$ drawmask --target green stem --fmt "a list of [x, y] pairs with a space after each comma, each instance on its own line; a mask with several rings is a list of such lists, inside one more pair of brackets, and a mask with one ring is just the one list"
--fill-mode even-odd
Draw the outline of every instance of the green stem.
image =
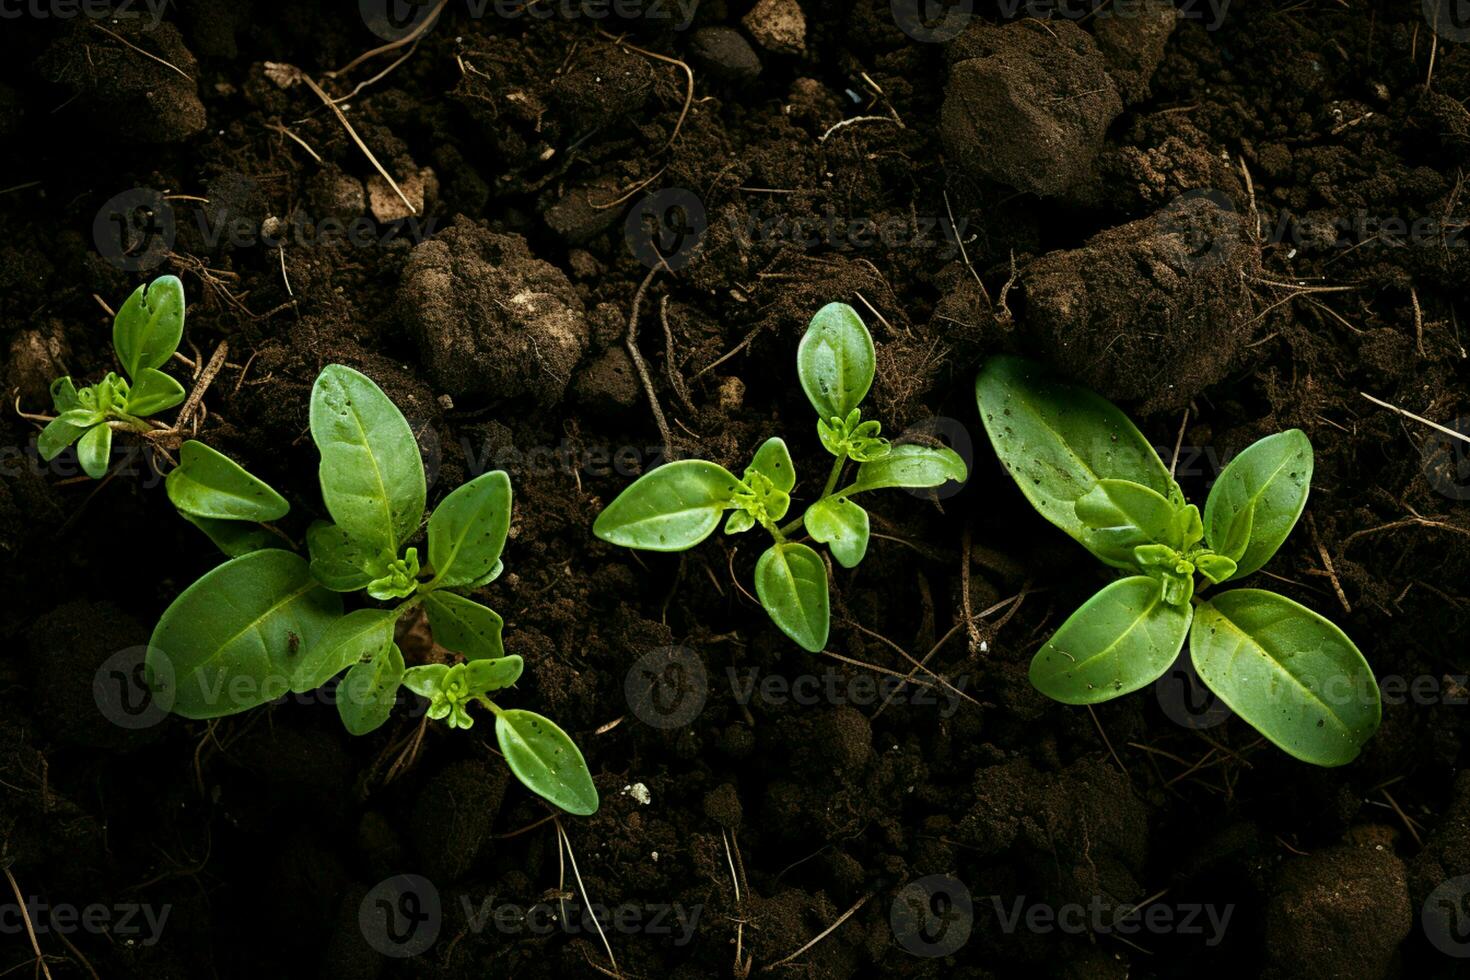
[[[833, 491], [841, 475], [847, 460], [846, 456], [840, 456], [835, 461], [821, 495], [813, 505], [833, 495]], [[803, 518], [799, 517], [781, 527], [778, 531], [773, 529], [773, 533], [778, 537], [778, 541], [783, 540], [785, 535], [792, 533], [803, 526]], [[851, 491], [852, 487], [850, 486], [839, 493], [839, 496]]]
[[476, 699], [498, 717], [503, 713], [502, 709], [486, 696], [480, 694]]

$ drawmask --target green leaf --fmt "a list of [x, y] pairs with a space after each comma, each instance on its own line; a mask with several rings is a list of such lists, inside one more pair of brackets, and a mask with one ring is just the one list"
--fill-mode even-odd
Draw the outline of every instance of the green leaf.
[[440, 663], [417, 666], [407, 669], [403, 678], [402, 685], [414, 693], [423, 697], [433, 699], [442, 689], [443, 683], [450, 670], [449, 665]]
[[1085, 546], [1087, 529], [1076, 514], [1075, 503], [1094, 489], [1100, 479], [1128, 480], [1170, 498], [1173, 481], [1154, 449], [1121, 411], [1093, 392], [1055, 379], [1036, 363], [1012, 356], [997, 356], [988, 361], [976, 380], [976, 397], [982, 421], [995, 451], [1027, 499], [1041, 515]]
[[97, 411], [85, 409], [71, 409], [58, 416], [48, 423], [37, 438], [37, 450], [42, 459], [48, 461], [53, 459], [91, 428], [101, 423], [103, 416]]
[[1174, 663], [1188, 633], [1191, 619], [1190, 605], [1174, 606], [1164, 602], [1161, 582], [1145, 576], [1132, 576], [1111, 583], [1078, 608], [1037, 652], [1030, 666], [1030, 680], [1038, 690], [1057, 701], [1075, 705], [1099, 703], [1139, 689], [1159, 678]]
[[1381, 714], [1379, 691], [1371, 669], [1355, 645], [1338, 627], [1306, 607], [1270, 591], [1240, 588], [1217, 596], [1198, 607], [1190, 641], [1191, 657], [1202, 681], [1245, 721], [1288, 754], [1319, 766], [1337, 766], [1352, 761], [1379, 725]]
[[335, 592], [352, 592], [364, 589], [372, 582], [386, 576], [394, 557], [390, 552], [383, 551], [359, 541], [338, 526], [324, 521], [316, 521], [306, 531], [311, 573], [321, 584]]
[[826, 497], [809, 507], [803, 517], [804, 526], [814, 540], [827, 544], [833, 556], [844, 568], [855, 568], [864, 558], [869, 539], [869, 515], [862, 507], [843, 497]]
[[523, 659], [518, 655], [507, 655], [491, 659], [473, 660], [465, 664], [471, 695], [477, 695], [491, 693], [509, 687], [517, 681], [523, 672]]
[[485, 606], [451, 592], [436, 591], [424, 594], [423, 603], [435, 642], [454, 652], [463, 654], [469, 660], [496, 658], [503, 656], [502, 634], [503, 620], [497, 613]]
[[728, 535], [742, 533], [749, 530], [755, 526], [755, 518], [746, 510], [736, 510], [731, 512], [725, 524], [724, 533]]
[[405, 673], [405, 665], [401, 651], [396, 643], [390, 643], [387, 649], [372, 662], [360, 663], [348, 670], [336, 690], [338, 712], [345, 728], [351, 735], [364, 735], [378, 728], [387, 721], [396, 702], [396, 694]]
[[721, 513], [730, 506], [741, 483], [731, 473], [717, 464], [702, 460], [684, 460], [664, 464], [645, 474], [627, 488], [597, 516], [593, 529], [596, 536], [615, 545], [657, 551], [683, 551], [703, 541], [718, 525]]
[[113, 344], [120, 362], [129, 378], [138, 379], [143, 369], [160, 367], [170, 359], [181, 341], [185, 317], [185, 297], [181, 281], [176, 276], [166, 275], [136, 289], [117, 312], [113, 325]]
[[80, 465], [86, 474], [96, 480], [105, 476], [109, 467], [113, 434], [111, 427], [106, 423], [100, 423], [87, 430], [77, 442], [77, 454]]
[[947, 448], [933, 448], [912, 444], [894, 445], [889, 452], [877, 459], [862, 463], [849, 492], [858, 492], [893, 487], [916, 488], [938, 487], [951, 480], [964, 482], [968, 474], [965, 463], [957, 453]]
[[1194, 562], [1198, 571], [1213, 584], [1220, 584], [1228, 580], [1234, 573], [1237, 567], [1235, 561], [1223, 555], [1211, 553], [1205, 553], [1196, 557]]
[[170, 501], [181, 511], [199, 517], [238, 521], [267, 522], [282, 518], [290, 510], [287, 501], [268, 485], [246, 471], [236, 462], [201, 442], [189, 439], [181, 446], [178, 466], [168, 474], [165, 484]]
[[280, 538], [255, 523], [201, 517], [179, 510], [179, 516], [199, 529], [228, 557], [236, 557], [275, 546], [280, 543]]
[[819, 419], [844, 418], [864, 400], [871, 386], [875, 371], [875, 350], [871, 335], [855, 310], [846, 303], [830, 303], [819, 310], [813, 318], [798, 347], [797, 363], [800, 382]]
[[[1258, 440], [1235, 457], [1221, 474], [1208, 495], [1204, 516], [1207, 540], [1215, 551], [1237, 560], [1237, 569], [1232, 578], [1239, 579], [1256, 571], [1272, 557], [1290, 533], [1306, 504], [1313, 470], [1313, 449], [1306, 434], [1296, 428]], [[1241, 551], [1234, 550], [1243, 538], [1246, 543]]]
[[456, 588], [466, 586], [484, 577], [498, 561], [507, 537], [512, 509], [512, 491], [509, 476], [503, 471], [491, 471], [461, 486], [444, 498], [431, 515], [428, 529], [429, 559], [434, 571], [435, 588]]
[[324, 502], [335, 523], [361, 542], [397, 555], [400, 546], [418, 530], [426, 500], [425, 474], [417, 442], [402, 413], [370, 378], [346, 366], [334, 364], [325, 367], [314, 384], [310, 407], [310, 428], [321, 455], [319, 472]]
[[497, 560], [492, 568], [482, 577], [462, 587], [463, 590], [469, 590], [481, 588], [491, 583], [500, 577], [504, 569], [503, 560]]
[[806, 545], [786, 542], [774, 545], [763, 553], [756, 566], [755, 579], [757, 595], [773, 622], [789, 637], [809, 652], [818, 653], [826, 646], [829, 630], [829, 593], [825, 563], [815, 551]]
[[155, 677], [172, 675], [176, 689], [172, 711], [187, 718], [202, 719], [229, 715], [264, 704], [286, 693], [297, 663], [311, 655], [312, 648], [341, 613], [340, 599], [312, 579], [306, 561], [291, 552], [270, 548], [230, 560], [208, 572], [176, 598], [160, 619], [149, 642], [148, 663]]
[[143, 368], [132, 384], [126, 402], [124, 412], [137, 417], [146, 417], [175, 406], [184, 401], [186, 396], [185, 390], [176, 379], [154, 368]]
[[776, 489], [789, 494], [795, 485], [795, 474], [791, 456], [784, 440], [778, 437], [772, 437], [764, 442], [754, 456], [751, 464], [746, 471], [747, 475], [753, 472], [759, 473], [769, 479]]
[[54, 411], [59, 415], [65, 412], [82, 407], [81, 402], [74, 384], [69, 376], [64, 376], [53, 381], [49, 389], [52, 400]]
[[1081, 543], [1106, 563], [1122, 568], [1135, 568], [1133, 551], [1137, 546], [1155, 543], [1178, 550], [1184, 547], [1174, 506], [1157, 492], [1131, 481], [1104, 479], [1075, 503], [1075, 513], [1084, 530]]
[[297, 693], [314, 690], [342, 671], [357, 664], [375, 662], [393, 642], [399, 609], [358, 609], [335, 621], [306, 653], [297, 659], [291, 677], [291, 690]]
[[510, 770], [527, 788], [569, 813], [576, 815], [590, 815], [599, 808], [598, 794], [582, 754], [570, 737], [551, 721], [532, 711], [514, 709], [499, 711], [496, 716], [497, 740]]

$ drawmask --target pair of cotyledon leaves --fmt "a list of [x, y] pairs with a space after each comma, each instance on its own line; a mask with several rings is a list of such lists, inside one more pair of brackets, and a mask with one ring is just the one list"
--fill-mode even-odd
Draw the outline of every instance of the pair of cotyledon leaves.
[[[967, 466], [953, 450], [915, 445], [888, 446], [875, 438], [876, 425], [859, 422], [861, 404], [873, 383], [876, 361], [873, 340], [856, 311], [846, 304], [832, 302], [816, 313], [797, 350], [799, 382], [819, 418], [824, 446], [838, 458], [860, 462], [854, 483], [816, 501], [803, 515], [803, 526], [814, 541], [825, 544], [843, 567], [855, 567], [865, 555], [869, 539], [869, 516], [849, 495], [882, 488], [928, 488], [967, 478]], [[600, 513], [593, 526], [596, 536], [620, 546], [657, 551], [683, 551], [700, 543], [714, 531], [727, 510], [726, 533], [741, 533], [761, 523], [773, 528], [786, 514], [796, 475], [785, 441], [772, 437], [760, 446], [741, 479], [713, 461], [687, 460], [666, 463], [641, 476]], [[806, 650], [817, 653], [825, 647], [830, 629], [829, 589], [826, 563], [811, 546], [779, 537], [758, 559], [755, 570], [756, 595], [775, 625]], [[851, 437], [839, 442], [841, 432]]]
[[[336, 694], [344, 726], [355, 735], [371, 731], [387, 721], [402, 685], [430, 699], [429, 714], [459, 728], [473, 723], [465, 707], [476, 698], [514, 683], [521, 673], [521, 657], [504, 655], [499, 614], [457, 593], [487, 584], [499, 574], [511, 514], [511, 486], [504, 471], [489, 472], [452, 491], [434, 510], [428, 521], [428, 557], [433, 576], [423, 584], [411, 578], [395, 598], [418, 597], [438, 644], [466, 656], [468, 664], [406, 667], [394, 635], [399, 617], [414, 603], [343, 613], [340, 594], [391, 581], [400, 550], [419, 530], [426, 502], [426, 481], [417, 443], [405, 418], [375, 383], [353, 369], [331, 364], [318, 376], [311, 398], [310, 426], [321, 457], [318, 477], [331, 523], [319, 522], [308, 529], [309, 562], [295, 553], [226, 536], [221, 546], [241, 544], [238, 556], [209, 572], [181, 594], [165, 612], [151, 638], [148, 661], [155, 689], [170, 700], [174, 712], [189, 718], [213, 718], [244, 711], [286, 694], [314, 690], [345, 670]], [[557, 725], [531, 711], [496, 709], [496, 737], [512, 772], [529, 788], [572, 814], [590, 814], [598, 807], [598, 795], [579, 749]], [[277, 519], [286, 503], [260, 481], [208, 447], [190, 442], [167, 483], [170, 499], [210, 533], [239, 523]]]
[[[983, 424], [1000, 459], [1035, 509], [1106, 563], [1131, 573], [1107, 586], [1076, 611], [1035, 655], [1029, 673], [1035, 686], [1050, 697], [1069, 704], [1092, 704], [1132, 692], [1154, 681], [1173, 665], [1188, 637], [1192, 661], [1202, 681], [1238, 715], [1289, 754], [1327, 767], [1351, 761], [1380, 724], [1380, 699], [1372, 671], [1354, 644], [1333, 623], [1293, 601], [1263, 589], [1236, 589], [1202, 601], [1170, 602], [1167, 579], [1152, 575], [1133, 556], [1161, 545], [1175, 549], [1201, 533], [1205, 549], [1192, 567], [1213, 581], [1239, 580], [1264, 566], [1288, 536], [1305, 506], [1313, 468], [1312, 446], [1303, 432], [1292, 429], [1255, 442], [1232, 460], [1210, 490], [1202, 520], [1190, 509], [1158, 454], [1121, 411], [1094, 393], [1053, 378], [1037, 365], [1013, 356], [990, 360], [977, 378], [976, 393]], [[1182, 529], [1192, 520], [1200, 525], [1192, 535]], [[1103, 520], [1110, 509], [1122, 519]]]

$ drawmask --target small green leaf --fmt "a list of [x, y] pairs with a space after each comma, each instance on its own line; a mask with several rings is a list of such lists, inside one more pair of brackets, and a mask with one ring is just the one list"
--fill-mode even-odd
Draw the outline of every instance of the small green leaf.
[[65, 412], [82, 407], [75, 385], [69, 376], [64, 376], [53, 381], [49, 389], [52, 400], [54, 411], [59, 415]]
[[968, 473], [965, 463], [957, 453], [947, 448], [933, 448], [912, 444], [894, 445], [887, 454], [860, 465], [850, 493], [895, 487], [914, 488], [938, 487], [951, 480], [962, 482], [967, 478]]
[[812, 320], [798, 347], [797, 362], [800, 382], [819, 419], [844, 418], [864, 400], [871, 386], [875, 371], [875, 349], [870, 333], [855, 310], [845, 303], [830, 303], [819, 310]]
[[396, 642], [391, 644], [371, 662], [359, 663], [348, 670], [336, 690], [338, 712], [345, 728], [351, 735], [364, 735], [383, 725], [388, 719], [396, 702], [396, 694], [406, 671], [401, 651]]
[[[1216, 551], [1238, 561], [1233, 578], [1238, 579], [1255, 572], [1271, 558], [1290, 533], [1306, 504], [1313, 470], [1313, 449], [1306, 434], [1296, 428], [1258, 440], [1235, 457], [1221, 474], [1208, 495], [1204, 517], [1207, 540]], [[1244, 536], [1247, 542], [1240, 553], [1233, 550]]]
[[185, 390], [176, 379], [154, 368], [143, 368], [132, 383], [126, 402], [124, 411], [129, 415], [144, 418], [173, 407], [184, 401], [186, 396]]
[[862, 507], [843, 497], [826, 497], [808, 508], [803, 517], [804, 526], [814, 540], [827, 544], [833, 556], [844, 568], [855, 568], [864, 558], [870, 535], [869, 515]]
[[764, 442], [756, 453], [746, 473], [756, 472], [761, 474], [771, 481], [775, 488], [789, 494], [795, 485], [795, 474], [791, 456], [784, 440], [778, 437], [772, 437]]
[[393, 641], [400, 610], [371, 608], [356, 610], [335, 621], [305, 655], [297, 659], [291, 677], [291, 689], [298, 693], [316, 689], [344, 670], [357, 664], [375, 661]]
[[485, 606], [451, 592], [436, 591], [424, 594], [423, 603], [435, 641], [446, 649], [462, 654], [469, 660], [496, 658], [503, 656], [502, 634], [503, 620], [497, 613]]
[[597, 516], [593, 529], [597, 537], [616, 545], [655, 551], [683, 551], [703, 541], [718, 525], [721, 513], [731, 505], [741, 485], [734, 475], [717, 464], [702, 460], [684, 460], [664, 464], [645, 474], [627, 488]]
[[280, 541], [278, 537], [257, 524], [245, 522], [201, 517], [179, 510], [179, 516], [199, 529], [227, 556], [232, 558], [279, 545]]
[[523, 672], [523, 659], [518, 655], [508, 655], [489, 659], [469, 661], [465, 666], [468, 679], [470, 694], [475, 695], [487, 694], [509, 687], [517, 681]]
[[1103, 479], [1075, 503], [1076, 516], [1084, 529], [1079, 541], [1102, 561], [1119, 568], [1134, 568], [1133, 550], [1142, 544], [1162, 544], [1174, 549], [1184, 548], [1176, 510], [1165, 497], [1148, 488], [1130, 481]]
[[311, 574], [325, 587], [335, 592], [352, 592], [365, 589], [370, 583], [385, 577], [394, 558], [392, 554], [361, 542], [336, 525], [323, 521], [317, 521], [308, 526], [307, 537]]
[[362, 543], [396, 554], [403, 543], [417, 531], [426, 502], [426, 479], [417, 441], [400, 411], [370, 378], [346, 366], [335, 364], [325, 367], [314, 384], [310, 406], [310, 429], [321, 456], [319, 472], [324, 502], [335, 523]]
[[181, 281], [176, 276], [166, 275], [136, 289], [117, 312], [113, 325], [113, 344], [120, 362], [129, 378], [138, 379], [143, 369], [160, 367], [170, 359], [181, 341], [185, 317], [185, 297]]
[[417, 666], [407, 669], [401, 683], [413, 693], [432, 700], [440, 691], [451, 667], [447, 664], [438, 663]]
[[380, 600], [390, 600], [406, 598], [418, 591], [419, 583], [418, 579], [421, 570], [416, 547], [409, 547], [403, 558], [397, 558], [388, 562], [386, 574], [367, 583], [366, 591], [372, 598]]
[[1188, 633], [1191, 617], [1190, 605], [1176, 606], [1165, 603], [1160, 581], [1144, 576], [1132, 576], [1110, 583], [1075, 611], [1037, 652], [1030, 665], [1030, 679], [1037, 690], [1058, 701], [1073, 705], [1100, 703], [1142, 688], [1157, 679], [1174, 663]]
[[63, 413], [48, 423], [37, 438], [37, 450], [42, 459], [48, 461], [53, 459], [91, 428], [101, 423], [103, 416], [97, 411], [85, 409], [71, 409]]
[[291, 552], [270, 548], [230, 560], [212, 569], [177, 597], [160, 618], [149, 642], [148, 661], [154, 677], [173, 675], [176, 688], [172, 711], [187, 718], [204, 719], [234, 714], [268, 702], [287, 693], [297, 663], [310, 657], [314, 645], [341, 614], [340, 598], [312, 580], [306, 561]]
[[1203, 682], [1237, 714], [1273, 743], [1295, 758], [1320, 766], [1337, 766], [1352, 761], [1380, 724], [1381, 710], [1379, 691], [1372, 670], [1351, 640], [1335, 625], [1304, 606], [1270, 591], [1240, 588], [1217, 596], [1199, 606], [1190, 639], [1191, 658]]
[[84, 433], [77, 442], [77, 456], [83, 471], [92, 478], [99, 479], [106, 475], [110, 462], [113, 433], [111, 428], [106, 422], [93, 426]]
[[1195, 564], [1198, 571], [1212, 583], [1219, 584], [1229, 580], [1237, 568], [1235, 561], [1223, 555], [1208, 553], [1199, 555], [1195, 559]]
[[1120, 479], [1139, 484], [1167, 498], [1171, 495], [1173, 481], [1154, 449], [1121, 411], [1093, 392], [1057, 380], [1032, 361], [1010, 356], [997, 356], [988, 361], [976, 380], [976, 397], [982, 421], [998, 456], [1031, 504], [1045, 518], [1081, 543], [1087, 530], [1075, 513], [1075, 502], [1093, 490], [1100, 479]]
[[435, 575], [434, 582], [436, 588], [459, 588], [481, 579], [495, 566], [503, 549], [509, 529], [512, 506], [512, 491], [509, 476], [503, 471], [493, 471], [484, 474], [454, 490], [436, 507], [428, 522], [429, 558]]
[[755, 526], [755, 518], [746, 510], [735, 510], [730, 513], [725, 524], [724, 533], [728, 535], [742, 533], [749, 530]]
[[178, 466], [168, 474], [165, 484], [170, 501], [180, 510], [198, 517], [240, 521], [263, 522], [278, 520], [289, 511], [289, 504], [271, 487], [249, 473], [233, 460], [201, 442], [189, 439], [181, 446]]
[[775, 625], [794, 641], [810, 652], [820, 653], [826, 645], [829, 631], [829, 595], [826, 566], [821, 557], [811, 548], [802, 544], [786, 542], [774, 545], [763, 553], [756, 566], [755, 579], [757, 595]]
[[548, 719], [531, 711], [514, 709], [499, 711], [496, 716], [497, 740], [510, 770], [527, 788], [569, 813], [576, 815], [590, 815], [598, 810], [599, 798], [582, 753], [568, 735]]

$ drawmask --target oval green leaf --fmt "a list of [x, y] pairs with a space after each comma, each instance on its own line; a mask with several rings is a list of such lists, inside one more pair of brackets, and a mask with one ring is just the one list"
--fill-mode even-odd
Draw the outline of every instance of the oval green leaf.
[[759, 559], [755, 571], [756, 593], [773, 623], [795, 642], [810, 652], [820, 653], [826, 645], [830, 627], [829, 594], [826, 566], [819, 554], [806, 545], [787, 542], [769, 547]]
[[757, 472], [765, 476], [779, 490], [789, 494], [794, 487], [795, 481], [794, 467], [788, 447], [780, 437], [772, 437], [764, 442], [757, 451], [747, 472]]
[[1075, 503], [1075, 512], [1084, 529], [1083, 545], [1104, 562], [1122, 568], [1135, 568], [1133, 549], [1141, 545], [1156, 543], [1179, 549], [1183, 547], [1175, 508], [1168, 500], [1153, 490], [1131, 481], [1104, 479]]
[[184, 401], [186, 394], [181, 384], [174, 378], [155, 368], [143, 368], [131, 386], [125, 408], [126, 413], [138, 417], [146, 417], [175, 406]]
[[189, 439], [180, 448], [179, 465], [167, 475], [165, 485], [170, 501], [181, 511], [199, 517], [227, 520], [261, 522], [277, 520], [289, 512], [289, 504], [276, 491], [241, 467], [238, 463], [201, 442]]
[[547, 718], [527, 710], [514, 709], [499, 711], [496, 716], [496, 736], [509, 769], [527, 788], [569, 813], [583, 816], [595, 813], [599, 805], [599, 797], [582, 753], [568, 735]]
[[870, 334], [857, 312], [849, 304], [830, 303], [820, 309], [813, 318], [799, 345], [797, 355], [798, 375], [804, 391], [820, 419], [844, 418], [865, 399], [871, 386], [875, 371], [875, 348]]
[[1156, 680], [1175, 662], [1189, 629], [1192, 611], [1187, 604], [1181, 607], [1165, 603], [1160, 581], [1144, 576], [1132, 576], [1111, 583], [1078, 608], [1037, 652], [1030, 666], [1030, 680], [1038, 690], [1057, 701], [1075, 705], [1100, 703], [1139, 689]]
[[435, 574], [435, 588], [463, 588], [481, 579], [493, 569], [502, 552], [509, 529], [512, 506], [512, 490], [509, 476], [503, 471], [493, 471], [484, 474], [454, 490], [433, 511], [428, 525], [429, 558]]
[[469, 688], [472, 694], [486, 694], [506, 688], [515, 683], [523, 672], [523, 659], [518, 655], [507, 655], [491, 659], [473, 660], [466, 665], [466, 672], [469, 679]]
[[68, 376], [63, 376], [53, 381], [49, 388], [54, 410], [58, 414], [83, 407], [72, 379]]
[[1027, 499], [1041, 515], [1085, 546], [1086, 528], [1076, 514], [1075, 504], [1103, 479], [1128, 480], [1169, 498], [1172, 479], [1152, 446], [1118, 408], [1089, 390], [1057, 380], [1035, 362], [1012, 356], [997, 356], [988, 361], [976, 380], [976, 397], [982, 421], [995, 451]]
[[962, 458], [952, 450], [944, 447], [933, 448], [914, 444], [894, 445], [886, 455], [860, 465], [853, 484], [847, 492], [858, 492], [884, 488], [924, 488], [940, 486], [949, 481], [963, 482], [968, 476], [967, 468]]
[[53, 459], [95, 425], [101, 423], [103, 416], [98, 412], [86, 409], [71, 409], [62, 413], [48, 423], [37, 438], [37, 450], [42, 459], [48, 461]]
[[370, 583], [387, 575], [394, 555], [359, 541], [338, 526], [324, 521], [315, 521], [308, 527], [307, 538], [311, 573], [321, 584], [335, 592], [351, 592], [365, 589]]
[[165, 275], [146, 285], [140, 285], [127, 299], [114, 317], [113, 342], [119, 360], [130, 379], [138, 380], [143, 369], [160, 367], [170, 359], [181, 341], [185, 317], [185, 296], [181, 281], [174, 275]]
[[426, 502], [426, 480], [418, 445], [404, 416], [376, 384], [362, 373], [334, 363], [324, 368], [314, 384], [310, 406], [310, 430], [321, 455], [319, 474], [324, 502], [335, 523], [361, 542], [397, 554], [400, 546], [417, 531]]
[[353, 735], [364, 735], [383, 725], [388, 719], [396, 702], [397, 692], [406, 670], [401, 650], [396, 643], [391, 643], [373, 662], [359, 663], [348, 670], [336, 689], [336, 698], [339, 715], [347, 731]]
[[502, 640], [503, 619], [496, 613], [487, 607], [451, 592], [436, 591], [424, 594], [423, 603], [435, 642], [451, 651], [462, 654], [469, 660], [497, 658], [504, 656]]
[[154, 678], [174, 678], [173, 712], [188, 718], [203, 719], [234, 714], [268, 702], [287, 693], [297, 663], [310, 657], [313, 646], [341, 614], [340, 598], [320, 586], [311, 576], [306, 561], [291, 552], [270, 548], [230, 560], [207, 573], [177, 597], [160, 618], [149, 642], [148, 662]]
[[1318, 766], [1338, 766], [1352, 761], [1380, 724], [1381, 712], [1380, 693], [1371, 669], [1356, 646], [1338, 627], [1311, 610], [1283, 596], [1265, 590], [1238, 589], [1218, 595], [1198, 607], [1190, 641], [1191, 658], [1202, 681], [1238, 715], [1289, 755]]
[[318, 641], [296, 660], [291, 677], [291, 690], [298, 693], [316, 689], [343, 670], [358, 664], [376, 661], [394, 640], [395, 628], [399, 615], [399, 610], [373, 608], [356, 610], [333, 622]]
[[1203, 517], [1207, 540], [1216, 551], [1238, 561], [1233, 580], [1255, 572], [1271, 558], [1290, 533], [1306, 505], [1314, 463], [1310, 440], [1302, 430], [1292, 429], [1259, 440], [1241, 452], [1227, 466], [1209, 492]]
[[106, 475], [110, 462], [113, 432], [109, 424], [104, 422], [93, 426], [84, 433], [77, 442], [77, 456], [84, 473], [95, 479], [99, 479]]
[[863, 508], [844, 497], [826, 497], [809, 507], [803, 517], [804, 526], [814, 540], [827, 544], [833, 556], [844, 568], [855, 568], [863, 559], [869, 542], [870, 528], [869, 515]]
[[597, 516], [593, 529], [597, 537], [616, 545], [655, 551], [683, 551], [703, 541], [718, 525], [721, 513], [729, 507], [740, 484], [736, 477], [718, 464], [702, 460], [684, 460], [664, 464], [645, 474], [627, 488]]
[[276, 546], [281, 539], [257, 524], [245, 522], [200, 517], [178, 510], [179, 516], [199, 529], [228, 557], [235, 557]]

